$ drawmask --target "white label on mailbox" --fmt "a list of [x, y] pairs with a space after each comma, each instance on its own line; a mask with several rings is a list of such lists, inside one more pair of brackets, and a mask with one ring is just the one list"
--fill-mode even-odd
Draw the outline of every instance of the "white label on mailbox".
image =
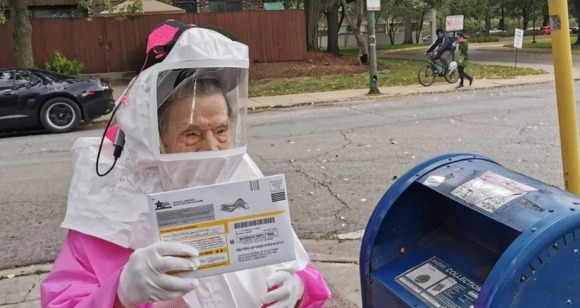
[[395, 278], [396, 281], [420, 299], [431, 308], [439, 308], [443, 307], [450, 308], [468, 308], [473, 306], [481, 290], [481, 284], [466, 276], [437, 257], [432, 258], [421, 264], [404, 272]]
[[492, 213], [502, 206], [511, 201], [526, 194], [528, 192], [538, 190], [531, 187], [488, 171], [479, 177], [471, 180], [454, 189], [451, 194], [458, 197], [468, 203], [476, 206], [488, 212]]
[[426, 186], [435, 187], [439, 186], [441, 184], [445, 181], [445, 177], [441, 176], [429, 176], [425, 181], [424, 183]]

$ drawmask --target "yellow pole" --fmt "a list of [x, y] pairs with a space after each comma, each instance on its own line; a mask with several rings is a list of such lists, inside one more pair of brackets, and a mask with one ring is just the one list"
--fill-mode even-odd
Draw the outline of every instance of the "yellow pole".
[[552, 48], [556, 90], [561, 143], [561, 147], [565, 189], [575, 194], [580, 195], [580, 163], [578, 131], [572, 60], [567, 0], [548, 0], [551, 30]]

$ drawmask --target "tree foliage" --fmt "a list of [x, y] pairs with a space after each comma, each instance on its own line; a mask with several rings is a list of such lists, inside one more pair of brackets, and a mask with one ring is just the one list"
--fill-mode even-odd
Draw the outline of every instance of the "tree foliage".
[[125, 19], [135, 15], [143, 12], [143, 0], [136, 0], [129, 4], [120, 8], [115, 8], [115, 3], [111, 2], [111, 0], [77, 0], [77, 6], [82, 9], [86, 10], [90, 12], [95, 16], [99, 16], [99, 12], [106, 11], [118, 14], [118, 19]]

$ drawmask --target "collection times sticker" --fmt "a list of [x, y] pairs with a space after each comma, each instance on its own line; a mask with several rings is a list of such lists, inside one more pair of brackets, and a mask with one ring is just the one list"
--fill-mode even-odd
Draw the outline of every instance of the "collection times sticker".
[[433, 257], [422, 264], [407, 271], [395, 278], [397, 282], [413, 293], [426, 304], [431, 307], [438, 308], [472, 308], [481, 290], [481, 284], [466, 276], [448, 265], [437, 257]]

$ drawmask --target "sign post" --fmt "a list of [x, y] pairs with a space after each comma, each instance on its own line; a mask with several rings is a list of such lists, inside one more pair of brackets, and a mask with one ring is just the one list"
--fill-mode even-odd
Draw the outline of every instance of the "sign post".
[[515, 61], [514, 69], [516, 66], [517, 68], [517, 62], [518, 52], [523, 46], [523, 42], [524, 30], [520, 29], [515, 29], [514, 41], [513, 45], [516, 50]]
[[[453, 15], [449, 16], [446, 16], [446, 24], [445, 31], [448, 32], [453, 31], [454, 35], [453, 35], [455, 39], [456, 37], [456, 31], [462, 31], [464, 28], [464, 15]], [[454, 49], [456, 45], [456, 44], [455, 40], [453, 43]]]
[[379, 94], [380, 92], [377, 85], [378, 81], [377, 70], [376, 43], [375, 26], [375, 11], [380, 11], [380, 0], [367, 0], [367, 14], [368, 36], [370, 68], [370, 85], [369, 94]]
[[578, 125], [574, 84], [574, 79], [570, 37], [569, 31], [568, 2], [565, 0], [548, 0], [552, 43], [552, 50], [557, 101], [560, 132], [560, 140], [562, 156], [564, 181], [566, 190], [578, 195], [580, 195], [580, 159], [578, 133]]
[[452, 15], [450, 16], [446, 16], [446, 26], [445, 31], [447, 32], [454, 31], [452, 32], [458, 31], [462, 31], [464, 27], [464, 15]]

